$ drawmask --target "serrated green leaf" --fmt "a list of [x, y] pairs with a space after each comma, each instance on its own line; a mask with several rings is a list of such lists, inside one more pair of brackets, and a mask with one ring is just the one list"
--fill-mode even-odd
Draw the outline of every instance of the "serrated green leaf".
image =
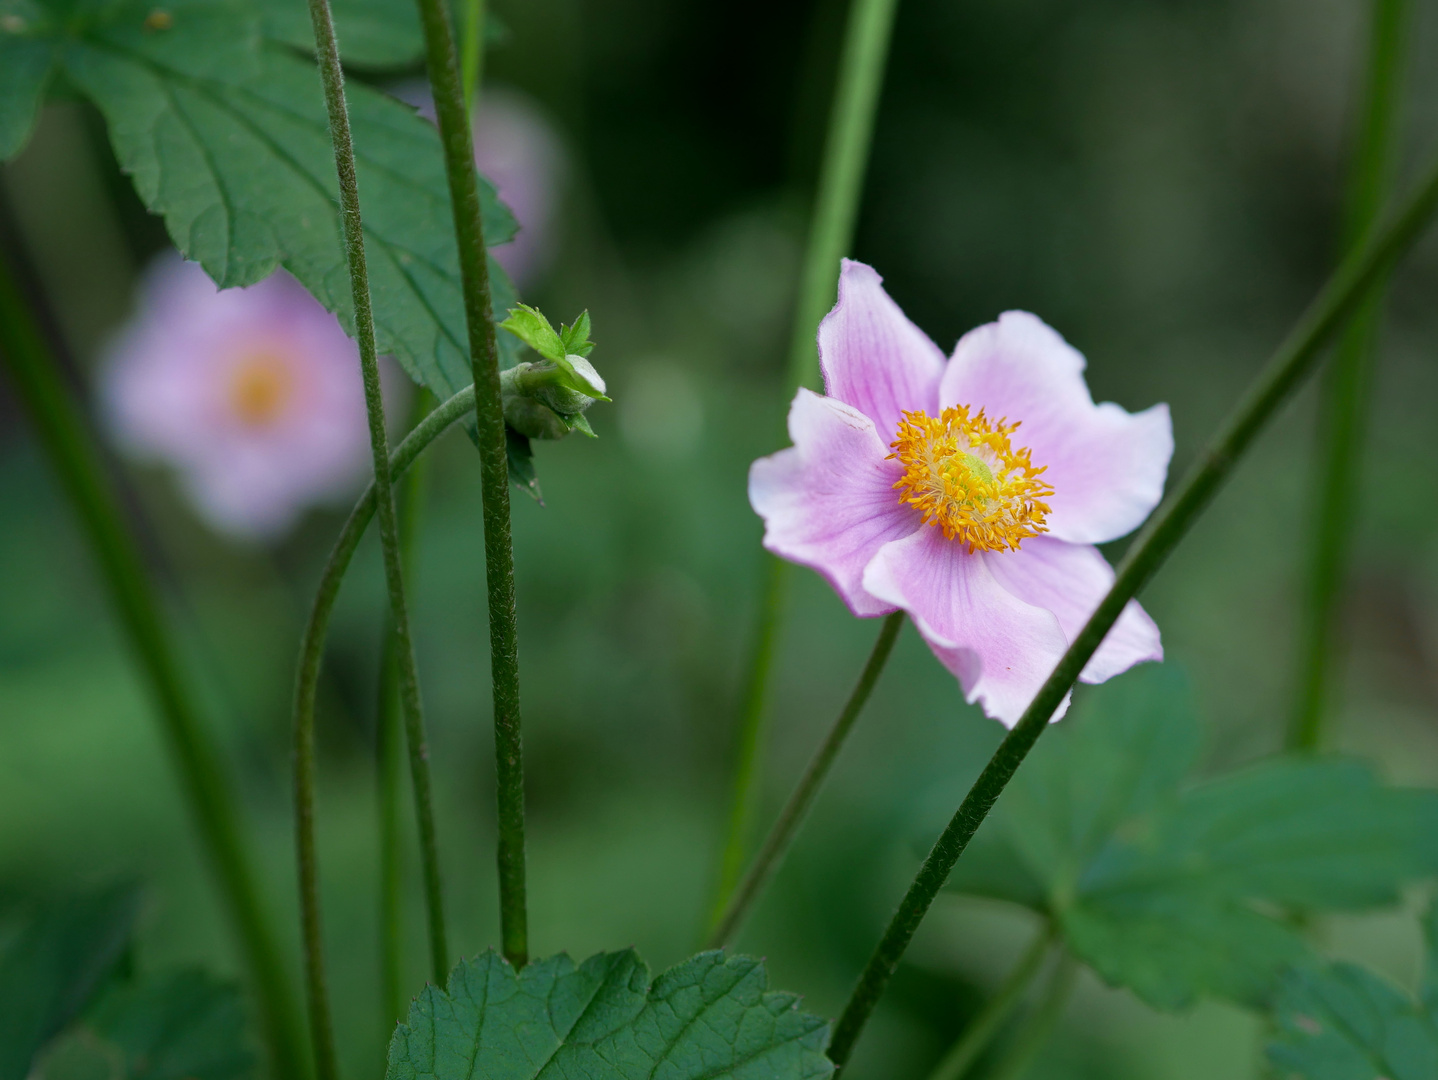
[[[263, 38], [261, 16], [253, 6], [231, 0], [184, 0], [166, 6], [168, 29], [147, 28], [148, 1], [124, 0], [84, 19], [69, 19], [57, 44], [59, 63], [71, 82], [94, 100], [106, 118], [118, 158], [148, 208], [162, 216], [176, 245], [224, 287], [254, 283], [282, 264], [352, 331], [352, 313], [337, 201], [337, 185], [320, 80], [313, 61]], [[379, 349], [397, 358], [412, 376], [443, 399], [471, 382], [460, 278], [440, 146], [435, 130], [409, 107], [353, 81], [347, 94], [356, 152]], [[511, 239], [516, 225], [487, 182], [480, 182], [487, 241], [493, 246]], [[490, 260], [495, 306], [513, 303], [513, 290], [502, 270]], [[506, 363], [512, 363], [519, 345], [502, 339]]]
[[666, 971], [651, 983], [648, 969], [632, 950], [595, 955], [577, 968], [566, 955], [533, 962], [518, 973], [492, 951], [460, 964], [452, 973], [446, 990], [427, 986], [391, 1039], [387, 1080], [523, 1080], [583, 1077], [587, 1080], [718, 1080], [800, 1080], [830, 1077], [834, 1067], [823, 1053], [828, 1027], [822, 1019], [800, 1012], [794, 995], [770, 991], [761, 960], [704, 952]]
[[36, 1052], [85, 1007], [121, 956], [128, 941], [138, 905], [138, 891], [127, 884], [88, 894], [48, 901], [19, 931], [0, 958], [0, 1080], [25, 1080]]
[[1183, 790], [1179, 785], [1197, 755], [1197, 727], [1182, 682], [1160, 668], [1141, 669], [1102, 687], [1037, 747], [975, 839], [979, 856], [971, 868], [961, 859], [950, 887], [1010, 900], [1046, 911], [1058, 922], [1074, 952], [1110, 982], [1127, 986], [1156, 1008], [1177, 1009], [1206, 994], [1255, 1005], [1272, 991], [1281, 968], [1304, 955], [1305, 944], [1285, 921], [1272, 917], [1277, 908], [1360, 909], [1394, 901], [1400, 884], [1438, 870], [1438, 853], [1427, 839], [1438, 832], [1438, 792], [1384, 788], [1359, 762], [1280, 758]]
[[[407, 65], [419, 59], [423, 52], [423, 38], [416, 5], [405, 0], [331, 0], [337, 40], [345, 64], [374, 68], [389, 68]], [[288, 45], [306, 54], [314, 51], [313, 29], [307, 4], [284, 0], [260, 0], [257, 6], [261, 13], [265, 37]]]
[[589, 313], [586, 309], [576, 319], [572, 326], [562, 325], [560, 334], [565, 354], [586, 357], [590, 354], [595, 346], [589, 339], [591, 324]]
[[1438, 1077], [1438, 1019], [1377, 975], [1351, 964], [1336, 964], [1319, 968], [1293, 970], [1286, 976], [1275, 1012], [1278, 1036], [1267, 1048], [1268, 1057], [1287, 1077], [1320, 1080], [1428, 1080]]
[[508, 311], [508, 317], [498, 325], [518, 338], [544, 358], [556, 362], [562, 360], [565, 355], [564, 343], [545, 315], [539, 309], [523, 304], [519, 304]]

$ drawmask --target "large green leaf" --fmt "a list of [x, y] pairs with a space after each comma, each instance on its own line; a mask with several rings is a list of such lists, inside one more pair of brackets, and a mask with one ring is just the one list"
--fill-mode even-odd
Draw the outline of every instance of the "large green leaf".
[[131, 886], [117, 886], [99, 892], [49, 901], [19, 928], [0, 958], [0, 1080], [25, 1080], [36, 1052], [87, 1005], [122, 954], [129, 937], [138, 902], [138, 892]]
[[651, 981], [648, 969], [632, 950], [596, 955], [577, 967], [566, 955], [533, 962], [518, 973], [492, 951], [460, 964], [451, 974], [447, 990], [426, 986], [391, 1040], [387, 1080], [531, 1080], [538, 1077], [595, 1080], [795, 1080], [830, 1077], [834, 1068], [823, 1053], [828, 1024], [798, 1009], [795, 995], [770, 991], [761, 960], [707, 951], [683, 962]]
[[11, 159], [24, 146], [33, 128], [39, 105], [53, 68], [53, 44], [49, 41], [30, 37], [27, 32], [37, 21], [39, 13], [28, 4], [10, 0], [0, 0], [0, 161]]
[[1402, 882], [1438, 871], [1438, 854], [1428, 839], [1438, 830], [1438, 792], [1385, 788], [1358, 762], [1328, 759], [1277, 759], [1184, 789], [1180, 784], [1196, 758], [1199, 731], [1181, 678], [1161, 667], [1137, 670], [1095, 692], [1036, 748], [975, 839], [975, 860], [961, 859], [949, 887], [1021, 903], [1046, 912], [1058, 922], [1072, 950], [1112, 983], [1124, 985], [1158, 1008], [1179, 1008], [1206, 993], [1256, 1005], [1273, 992], [1279, 972], [1306, 952], [1302, 939], [1275, 912], [1279, 907], [1317, 910], [1358, 909], [1395, 901]]
[[[178, 0], [165, 6], [158, 26], [151, 0], [128, 0], [97, 6], [53, 0], [26, 23], [25, 41], [52, 43], [56, 65], [70, 83], [92, 99], [105, 115], [118, 158], [147, 207], [163, 217], [172, 238], [185, 256], [197, 260], [222, 287], [252, 284], [283, 265], [352, 331], [352, 308], [337, 200], [337, 184], [321, 85], [313, 60], [264, 37], [265, 22], [256, 6], [234, 0]], [[353, 80], [348, 90], [379, 345], [441, 399], [471, 382], [458, 262], [440, 145], [434, 128], [408, 106]], [[481, 183], [486, 237], [491, 246], [511, 240], [516, 225], [487, 183]], [[503, 271], [491, 261], [495, 309], [503, 312], [515, 299]], [[515, 359], [519, 342], [501, 334], [507, 364]]]

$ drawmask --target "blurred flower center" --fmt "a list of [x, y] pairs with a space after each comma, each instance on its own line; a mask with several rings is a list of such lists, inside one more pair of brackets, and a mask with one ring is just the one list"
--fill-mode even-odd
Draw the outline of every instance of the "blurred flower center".
[[280, 355], [262, 351], [246, 355], [234, 369], [229, 384], [229, 400], [235, 414], [244, 425], [255, 428], [263, 428], [272, 425], [280, 416], [293, 396], [294, 380], [290, 367]]
[[889, 459], [897, 459], [906, 470], [894, 487], [900, 491], [900, 501], [921, 510], [925, 523], [941, 527], [946, 538], [965, 543], [970, 551], [1018, 550], [1022, 540], [1046, 532], [1045, 519], [1050, 507], [1044, 501], [1055, 489], [1038, 477], [1046, 468], [1033, 466], [1028, 448], [1014, 449], [1009, 438], [1021, 423], [991, 422], [981, 409], [972, 414], [966, 405], [948, 407], [935, 419], [922, 410], [903, 413]]

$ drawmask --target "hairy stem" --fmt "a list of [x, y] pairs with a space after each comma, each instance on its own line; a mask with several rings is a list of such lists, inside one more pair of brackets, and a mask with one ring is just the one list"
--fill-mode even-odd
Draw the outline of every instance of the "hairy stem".
[[190, 813], [237, 940], [255, 992], [275, 1075], [286, 1080], [300, 1080], [306, 1074], [304, 1040], [296, 1003], [271, 919], [262, 901], [250, 852], [241, 832], [238, 803], [215, 742], [202, 721], [194, 699], [177, 663], [175, 646], [160, 614], [161, 606], [108, 479], [89, 424], [68, 395], [55, 358], [6, 262], [0, 259], [0, 350], [20, 399], [79, 516], [121, 624], [156, 703], [162, 731]]
[[745, 877], [716, 924], [708, 944], [709, 948], [721, 948], [731, 940], [786, 853], [886, 664], [905, 617], [901, 610], [885, 617], [878, 637], [857, 682], [839, 715], [784, 807]]
[[1019, 1003], [1038, 972], [1044, 957], [1056, 937], [1055, 929], [1050, 922], [1038, 933], [1000, 986], [965, 1028], [959, 1038], [930, 1074], [929, 1080], [961, 1080], [971, 1066], [987, 1048], [996, 1034]]
[[1043, 996], [1027, 1020], [1016, 1034], [1008, 1052], [990, 1073], [989, 1080], [1021, 1080], [1051, 1035], [1066, 1005], [1076, 978], [1078, 966], [1074, 956], [1066, 950], [1062, 949]]
[[973, 835], [1128, 602], [1153, 575], [1196, 520], [1258, 434], [1319, 359], [1320, 349], [1353, 313], [1373, 284], [1382, 278], [1428, 224], [1438, 203], [1438, 168], [1433, 168], [1387, 226], [1345, 259], [1306, 310], [1176, 490], [1166, 500], [1137, 537], [1117, 569], [1114, 584], [981, 773], [923, 863], [856, 984], [832, 1037], [828, 1056], [843, 1066], [920, 923]]
[[[420, 830], [433, 972], [441, 980], [449, 971], [442, 898], [421, 704], [406, 601], [398, 519], [393, 493], [355, 161], [344, 90], [344, 78], [328, 0], [309, 0], [339, 185], [341, 214], [372, 453], [377, 508], [390, 613], [395, 639], [399, 694], [407, 735]], [[337, 1073], [324, 965], [314, 824], [315, 776], [314, 727], [312, 722], [295, 728], [297, 832], [303, 933], [310, 1004], [312, 1037], [320, 1080], [333, 1080]]]
[[444, 0], [418, 0], [426, 44], [427, 64], [445, 160], [459, 256], [475, 392], [475, 408], [480, 455], [495, 741], [498, 835], [497, 854], [503, 955], [518, 969], [528, 959], [524, 836], [525, 828], [517, 622], [506, 441], [487, 262], [470, 127], [450, 23]]
[[[1384, 282], [1377, 283], [1345, 329], [1334, 360], [1323, 382], [1319, 443], [1320, 468], [1314, 474], [1315, 521], [1309, 558], [1297, 700], [1285, 741], [1291, 750], [1313, 750], [1319, 748], [1333, 670], [1339, 649], [1338, 609], [1357, 516], [1359, 483], [1369, 392], [1384, 304]], [[1389, 187], [1397, 155], [1396, 120], [1409, 0], [1374, 0], [1371, 9], [1370, 41], [1360, 129], [1351, 166], [1343, 227], [1343, 249], [1353, 250], [1375, 224]]]
[[[784, 390], [787, 399], [798, 387], [813, 383], [817, 377], [816, 327], [834, 298], [839, 262], [851, 245], [885, 67], [897, 0], [852, 0], [798, 292]], [[731, 809], [712, 910], [722, 911], [744, 865], [749, 833], [761, 794], [762, 762], [766, 741], [766, 703], [787, 588], [788, 565], [770, 555], [765, 557], [765, 584], [752, 640], [754, 644], [744, 678]]]
[[[402, 900], [403, 826], [402, 797], [404, 734], [399, 695], [399, 644], [392, 617], [386, 613], [377, 701], [376, 766], [379, 837], [379, 897], [381, 992], [385, 1019], [390, 1024], [403, 1017], [405, 998], [403, 971], [403, 904]], [[415, 466], [399, 487], [399, 523], [402, 560], [407, 580], [413, 581], [414, 553], [427, 471], [422, 464]], [[410, 430], [420, 425], [435, 403], [432, 394], [421, 388], [415, 395]]]

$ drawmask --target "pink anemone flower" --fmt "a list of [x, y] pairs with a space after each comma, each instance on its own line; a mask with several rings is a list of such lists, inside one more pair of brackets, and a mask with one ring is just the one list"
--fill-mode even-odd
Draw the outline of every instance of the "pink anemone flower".
[[292, 277], [281, 270], [251, 287], [219, 290], [200, 266], [171, 256], [160, 259], [145, 278], [138, 315], [112, 346], [102, 373], [102, 393], [111, 429], [131, 455], [172, 465], [199, 514], [216, 530], [247, 539], [272, 539], [285, 531], [306, 507], [349, 497], [364, 477], [371, 461], [358, 349], [334, 317]]
[[[1123, 536], [1141, 524], [1160, 500], [1173, 448], [1170, 415], [1162, 403], [1134, 415], [1112, 403], [1094, 404], [1083, 377], [1084, 357], [1032, 313], [1013, 311], [964, 335], [949, 358], [900, 311], [871, 267], [844, 260], [836, 305], [819, 327], [818, 344], [827, 395], [799, 389], [787, 419], [794, 446], [755, 462], [750, 471], [749, 500], [765, 523], [764, 547], [781, 557], [819, 571], [860, 618], [905, 610], [935, 654], [988, 715], [1012, 728], [1114, 580], [1114, 572], [1094, 545]], [[1099, 684], [1140, 662], [1163, 659], [1158, 627], [1136, 602], [1130, 602], [1080, 677]]]

